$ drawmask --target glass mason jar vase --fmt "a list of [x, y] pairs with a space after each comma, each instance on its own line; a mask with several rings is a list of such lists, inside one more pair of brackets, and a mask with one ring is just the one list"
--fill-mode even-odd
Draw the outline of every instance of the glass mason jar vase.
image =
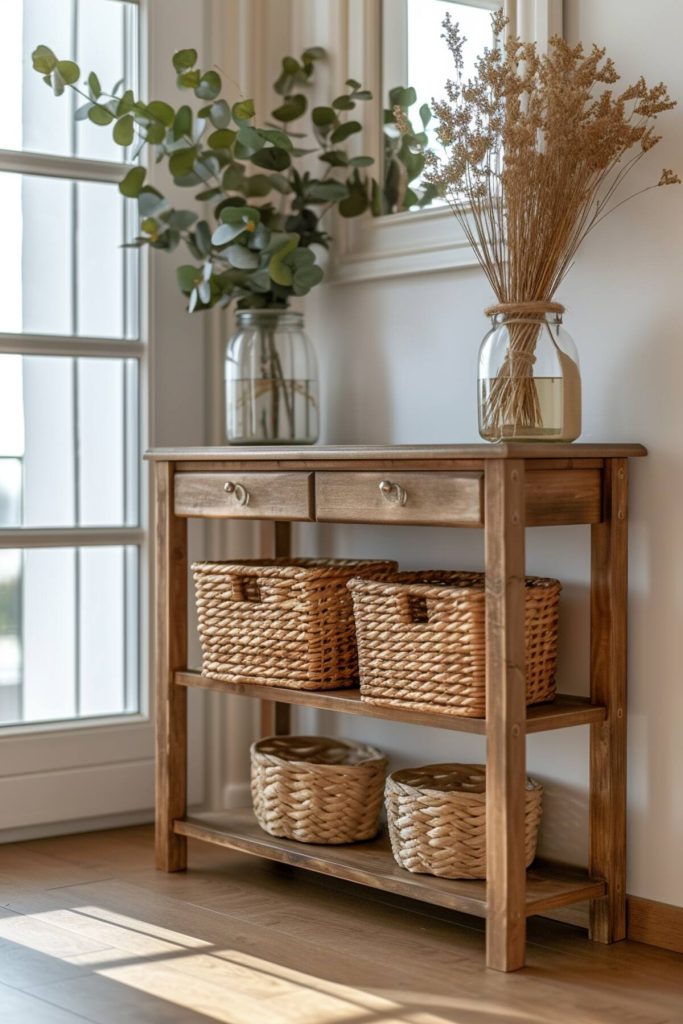
[[305, 332], [302, 313], [285, 310], [256, 309], [237, 311], [237, 331], [228, 342], [225, 367], [227, 441], [232, 444], [312, 444], [318, 439], [319, 429], [318, 376], [315, 353], [311, 341]]
[[562, 326], [564, 307], [557, 303], [530, 302], [495, 306], [485, 311], [491, 318], [492, 325], [480, 347], [478, 381], [479, 431], [484, 440], [495, 441], [513, 439], [519, 441], [573, 441], [581, 434], [581, 384], [577, 351], [571, 337]]

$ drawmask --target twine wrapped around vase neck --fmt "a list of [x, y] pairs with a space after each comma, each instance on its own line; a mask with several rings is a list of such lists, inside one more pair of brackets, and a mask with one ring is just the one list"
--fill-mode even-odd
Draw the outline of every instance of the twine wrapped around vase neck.
[[521, 302], [498, 303], [483, 310], [486, 316], [491, 317], [498, 315], [509, 316], [543, 316], [548, 313], [563, 314], [566, 308], [560, 303], [551, 301], [527, 301]]

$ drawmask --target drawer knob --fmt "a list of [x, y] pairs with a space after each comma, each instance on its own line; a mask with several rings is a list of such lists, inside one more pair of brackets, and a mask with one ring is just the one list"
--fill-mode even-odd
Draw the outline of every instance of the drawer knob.
[[407, 498], [407, 493], [403, 487], [399, 484], [390, 480], [384, 479], [379, 484], [379, 489], [385, 500], [394, 504], [405, 505]]
[[250, 496], [248, 490], [243, 485], [228, 480], [224, 485], [224, 491], [228, 494], [232, 494], [237, 502], [241, 505], [245, 506], [249, 504], [249, 500]]

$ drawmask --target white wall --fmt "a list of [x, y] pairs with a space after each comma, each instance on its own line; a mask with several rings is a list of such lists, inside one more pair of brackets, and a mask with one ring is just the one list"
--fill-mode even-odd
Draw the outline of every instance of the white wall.
[[[679, 297], [683, 275], [683, 189], [653, 191], [624, 208], [588, 240], [559, 295], [568, 307], [566, 322], [579, 347], [584, 385], [584, 441], [644, 441], [651, 457], [633, 465], [631, 521], [629, 780], [629, 893], [683, 906], [682, 842], [683, 708], [683, 535], [680, 510], [683, 506], [683, 409], [679, 389], [683, 374]], [[307, 324], [319, 350], [323, 388], [323, 442], [392, 443], [466, 442], [476, 440], [476, 354], [486, 323], [481, 312], [491, 296], [479, 270], [463, 270], [355, 285], [325, 285], [307, 301]], [[565, 0], [565, 27], [568, 40], [605, 44], [627, 82], [643, 74], [650, 81], [666, 80], [673, 95], [683, 99], [683, 4], [678, 0]], [[578, 862], [587, 860], [587, 728], [579, 728], [529, 739], [529, 770], [548, 786], [542, 844], [546, 853]], [[528, 572], [558, 576], [563, 580], [560, 687], [569, 692], [587, 691], [587, 596], [589, 557], [587, 527], [528, 531]], [[303, 527], [299, 532], [300, 545], [340, 555], [392, 554], [406, 567], [482, 566], [482, 538], [475, 532], [437, 530]], [[357, 719], [335, 719], [320, 713], [314, 721], [322, 728], [376, 741], [399, 763], [484, 758], [483, 740]], [[664, 165], [683, 171], [683, 109], [661, 118], [665, 140], [632, 176], [635, 189], [656, 178]]]

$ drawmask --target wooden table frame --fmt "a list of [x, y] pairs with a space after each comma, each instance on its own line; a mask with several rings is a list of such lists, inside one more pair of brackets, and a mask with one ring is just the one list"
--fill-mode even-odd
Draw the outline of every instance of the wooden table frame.
[[[625, 936], [627, 522], [628, 458], [647, 454], [641, 445], [500, 444], [495, 445], [365, 448], [238, 448], [159, 450], [149, 453], [155, 472], [157, 788], [156, 819], [157, 867], [168, 872], [186, 868], [188, 835], [486, 917], [487, 966], [508, 972], [524, 965], [526, 916], [590, 898], [592, 939], [609, 944]], [[291, 527], [268, 496], [268, 476], [262, 477], [262, 506], [229, 504], [212, 492], [227, 475], [253, 482], [256, 474], [276, 474], [287, 482], [291, 474], [309, 474], [310, 507], [302, 518], [375, 523], [402, 522], [482, 526], [485, 532], [488, 715], [484, 721], [364, 705], [353, 691], [310, 692], [215, 681], [187, 671], [187, 515], [271, 519], [277, 555], [289, 555]], [[186, 790], [187, 750], [187, 689], [190, 685], [261, 698], [263, 734], [289, 731], [289, 706], [297, 704], [463, 731], [486, 733], [488, 882], [455, 882], [408, 874], [395, 866], [381, 842], [337, 849], [307, 846], [271, 838], [255, 827], [248, 811], [226, 816], [188, 816]], [[523, 621], [526, 525], [589, 524], [591, 532], [591, 602], [590, 699], [559, 696], [556, 703], [526, 710]], [[524, 796], [526, 733], [590, 723], [590, 863], [588, 873], [545, 864], [527, 874], [524, 865]], [[433, 513], [388, 507], [378, 512], [363, 497], [356, 508], [342, 501], [345, 481], [375, 490], [377, 478], [424, 481], [422, 474], [436, 474], [431, 483], [458, 487], [458, 473], [468, 477], [461, 507], [437, 502]], [[323, 494], [321, 473], [327, 480], [327, 506], [317, 510], [316, 499]], [[472, 478], [482, 480], [479, 505]], [[335, 494], [339, 494], [339, 518], [335, 518]], [[188, 513], [186, 490], [193, 502]]]

